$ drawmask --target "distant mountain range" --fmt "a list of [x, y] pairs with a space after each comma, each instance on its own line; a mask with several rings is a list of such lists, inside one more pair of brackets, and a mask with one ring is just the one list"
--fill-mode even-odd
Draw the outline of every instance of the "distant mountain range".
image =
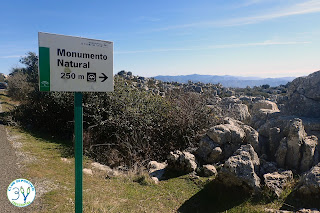
[[286, 84], [296, 78], [294, 77], [271, 78], [248, 77], [245, 77], [225, 75], [221, 76], [217, 75], [205, 75], [194, 74], [190, 75], [168, 76], [155, 76], [154, 78], [158, 80], [166, 81], [167, 82], [171, 82], [188, 83], [188, 81], [196, 82], [209, 83], [215, 84], [220, 83], [225, 87], [233, 87], [244, 88], [248, 86], [252, 87], [267, 84], [273, 87]]

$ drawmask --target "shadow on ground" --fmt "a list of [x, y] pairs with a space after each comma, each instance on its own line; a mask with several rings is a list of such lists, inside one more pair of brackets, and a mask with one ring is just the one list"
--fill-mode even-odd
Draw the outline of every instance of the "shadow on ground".
[[[10, 97], [6, 94], [1, 93], [0, 96], [6, 97]], [[1, 88], [0, 91], [3, 91]]]
[[170, 179], [180, 177], [186, 175], [186, 173], [180, 173], [174, 170], [166, 168], [164, 174], [161, 178], [161, 181], [169, 180]]
[[55, 149], [59, 149], [60, 153], [61, 153], [61, 157], [67, 158], [72, 157], [74, 156], [74, 152], [72, 139], [68, 139], [59, 137], [53, 136], [47, 133], [34, 130], [30, 129], [25, 129], [24, 127], [24, 131], [28, 132], [28, 134], [29, 134], [35, 138], [52, 143], [55, 143], [61, 145]]
[[309, 196], [301, 195], [296, 192], [292, 192], [286, 199], [284, 202], [284, 203], [280, 209], [283, 210], [296, 211], [302, 208], [315, 209], [320, 209], [320, 200], [319, 196], [313, 195], [315, 196]]
[[230, 188], [224, 186], [220, 183], [216, 181], [212, 181], [205, 186], [202, 190], [193, 196], [182, 205], [178, 210], [178, 212], [185, 213], [194, 213], [221, 212], [225, 211], [239, 205], [249, 199], [250, 195], [244, 192], [243, 189], [234, 187]]
[[[2, 101], [1, 104], [4, 105], [8, 105], [12, 107], [16, 106], [15, 105], [11, 103], [5, 102], [7, 101]], [[0, 95], [1, 97], [1, 93]]]
[[10, 119], [7, 118], [11, 115], [7, 112], [0, 112], [0, 124], [4, 125], [8, 125], [6, 124], [10, 123]]

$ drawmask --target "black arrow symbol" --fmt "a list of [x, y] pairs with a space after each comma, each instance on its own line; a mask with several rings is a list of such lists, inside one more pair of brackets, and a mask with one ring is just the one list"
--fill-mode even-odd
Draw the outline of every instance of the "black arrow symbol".
[[103, 78], [104, 79], [100, 82], [103, 82], [109, 78], [103, 73], [100, 73], [104, 76], [99, 76], [99, 78]]

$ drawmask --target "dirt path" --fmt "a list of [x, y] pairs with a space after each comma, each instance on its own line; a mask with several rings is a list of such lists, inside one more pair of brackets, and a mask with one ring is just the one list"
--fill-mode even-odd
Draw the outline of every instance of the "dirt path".
[[[19, 170], [17, 164], [17, 157], [16, 157], [14, 149], [9, 141], [8, 142], [6, 130], [4, 126], [0, 124], [0, 212], [25, 212], [26, 209], [19, 208], [12, 205], [8, 199], [7, 196], [7, 188], [12, 181], [16, 179], [21, 178]], [[1, 102], [0, 104], [0, 113], [2, 109], [1, 106]]]

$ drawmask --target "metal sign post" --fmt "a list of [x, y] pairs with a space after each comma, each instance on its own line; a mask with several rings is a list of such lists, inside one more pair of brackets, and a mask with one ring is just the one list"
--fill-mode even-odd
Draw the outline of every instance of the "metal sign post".
[[74, 118], [75, 124], [74, 122], [75, 140], [75, 150], [74, 148], [75, 156], [75, 212], [77, 213], [81, 213], [83, 208], [83, 194], [82, 196], [83, 189], [82, 191], [83, 183], [83, 172], [82, 174], [83, 166], [83, 119], [82, 98], [82, 93], [80, 92], [75, 92], [74, 95]]
[[74, 104], [75, 158], [75, 213], [82, 213], [83, 207], [83, 144], [83, 123], [82, 92], [113, 92], [113, 42], [77, 37], [38, 32], [39, 42], [39, 90], [44, 92], [59, 91], [74, 92]]

